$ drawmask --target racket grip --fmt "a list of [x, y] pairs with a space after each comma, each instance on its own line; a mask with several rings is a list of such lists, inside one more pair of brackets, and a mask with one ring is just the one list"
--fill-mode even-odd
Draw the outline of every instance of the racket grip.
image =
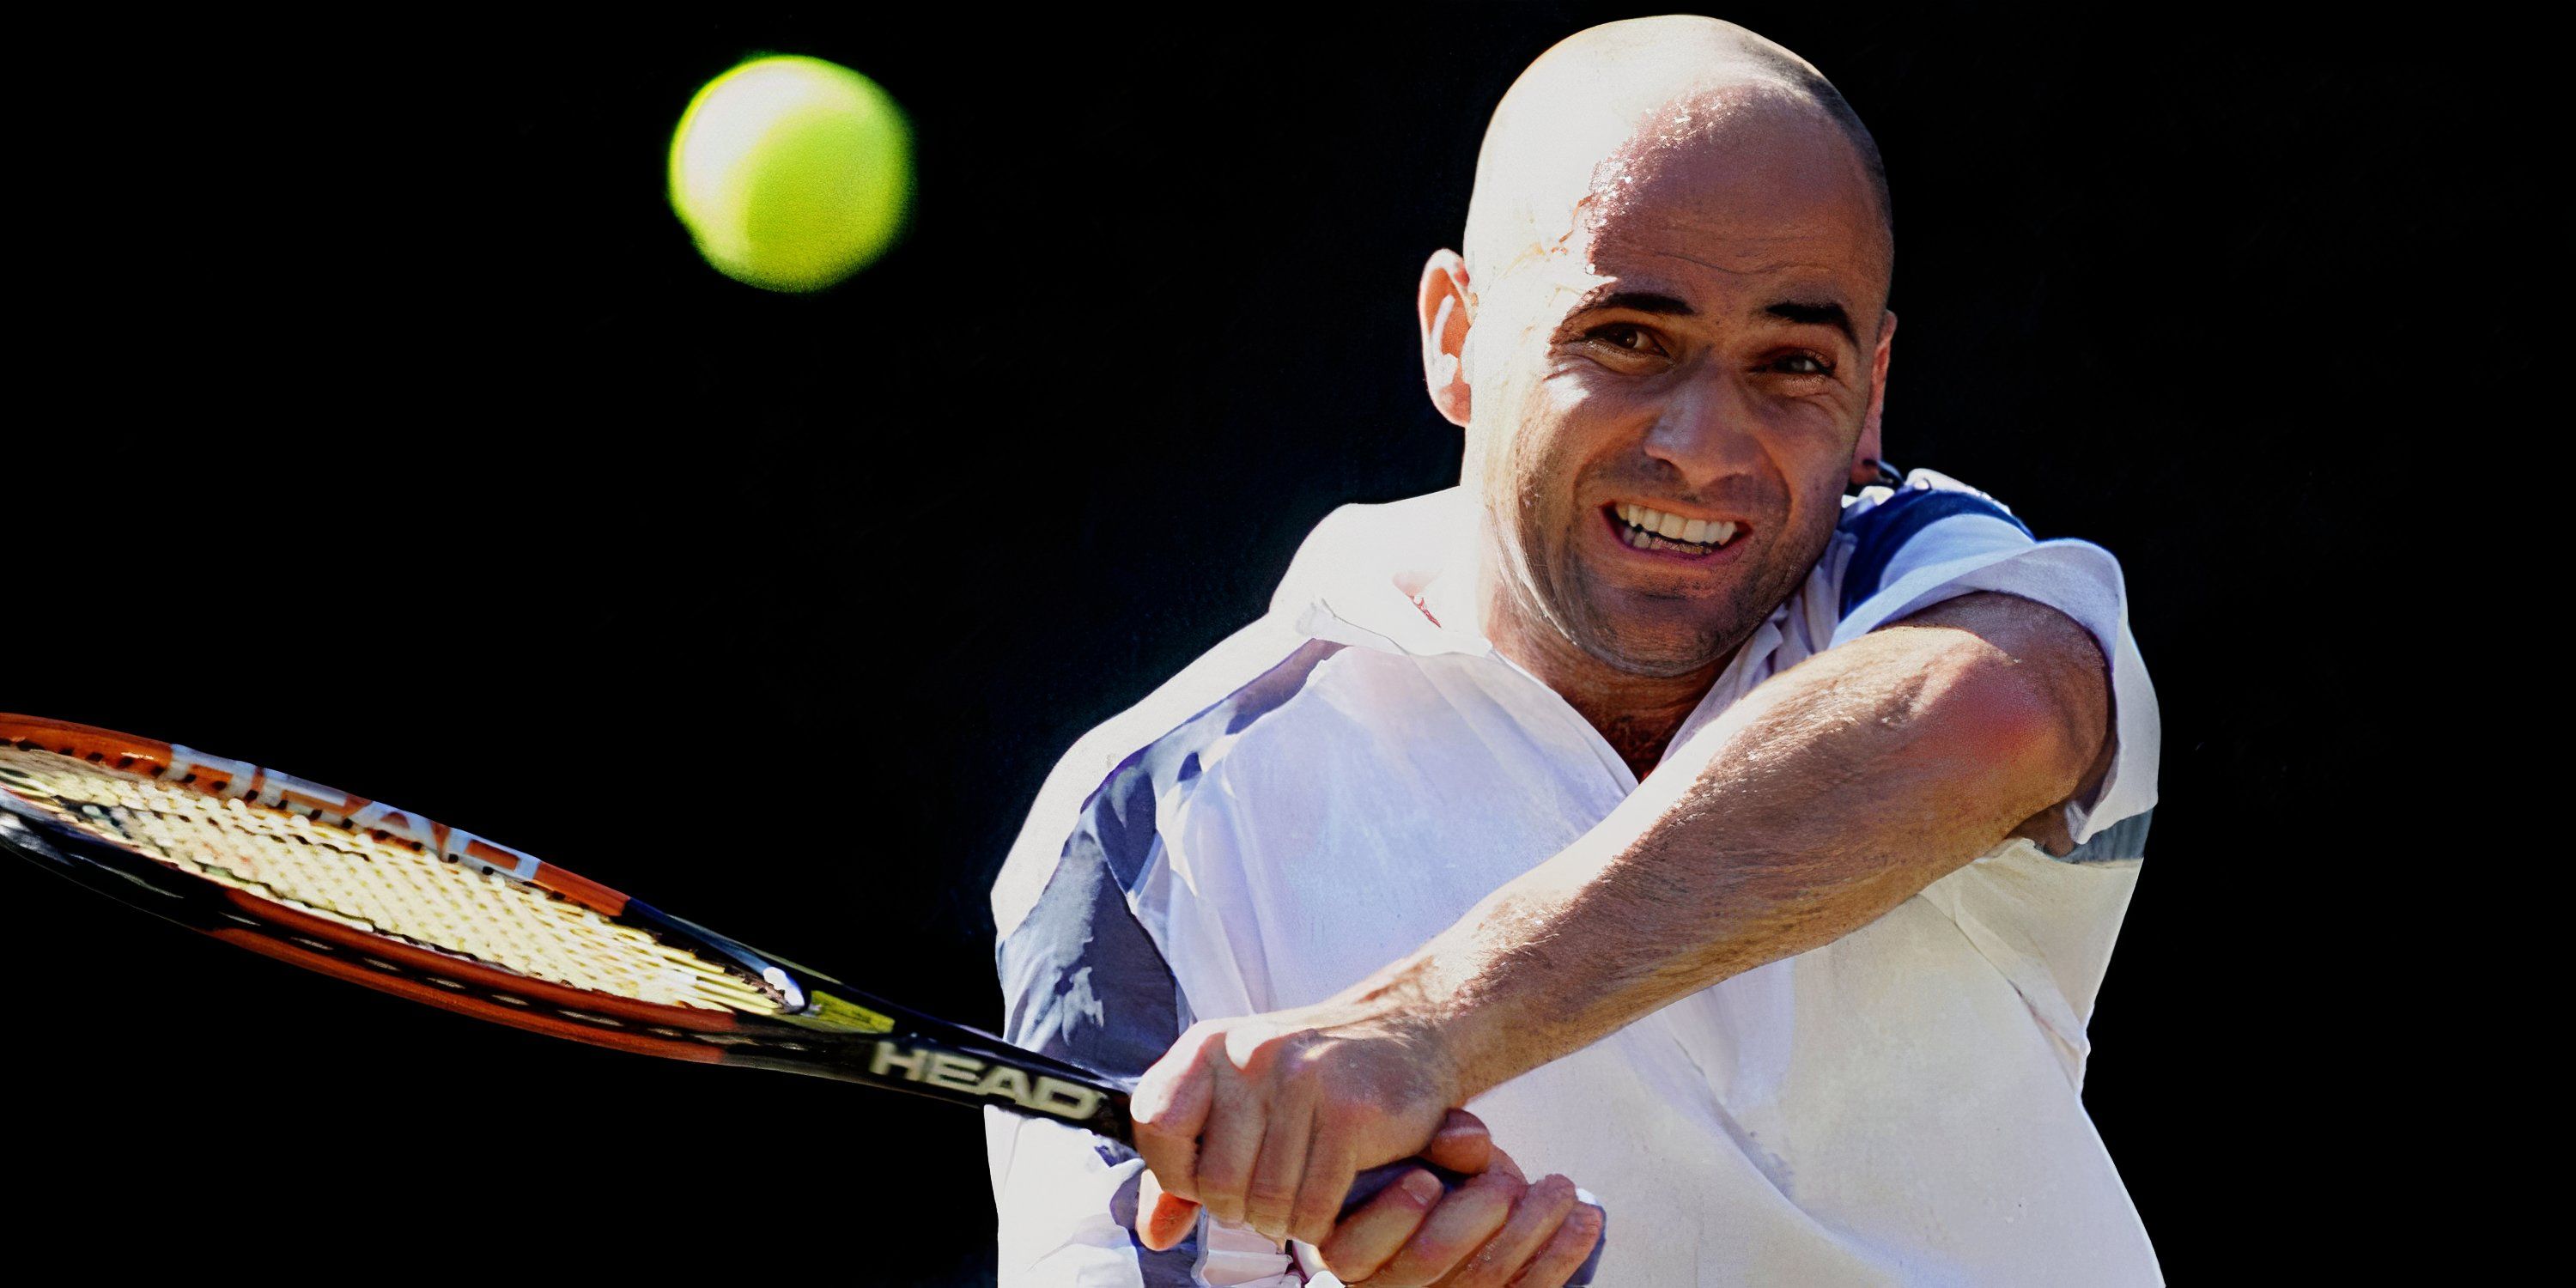
[[[1434, 1174], [1447, 1190], [1456, 1190], [1468, 1180], [1467, 1176], [1415, 1158], [1368, 1169], [1357, 1176], [1337, 1219], [1344, 1219], [1406, 1173], [1418, 1168]], [[1602, 1230], [1586, 1260], [1566, 1282], [1568, 1288], [1580, 1288], [1591, 1284], [1607, 1242], [1607, 1214], [1604, 1208]], [[1578, 1189], [1578, 1201], [1595, 1202], [1588, 1193]]]

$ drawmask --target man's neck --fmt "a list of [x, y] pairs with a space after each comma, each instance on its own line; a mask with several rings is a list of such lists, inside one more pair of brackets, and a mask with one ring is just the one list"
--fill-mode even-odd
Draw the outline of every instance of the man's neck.
[[1485, 612], [1486, 635], [1498, 653], [1525, 669], [1560, 695], [1600, 733], [1641, 782], [1659, 761], [1672, 737], [1734, 658], [1734, 649], [1694, 671], [1671, 677], [1642, 676], [1618, 670], [1590, 655], [1546, 622], [1527, 619], [1498, 587]]

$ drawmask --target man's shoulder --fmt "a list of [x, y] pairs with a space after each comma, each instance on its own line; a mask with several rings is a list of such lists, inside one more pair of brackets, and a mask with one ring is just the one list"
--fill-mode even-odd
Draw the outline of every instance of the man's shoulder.
[[1837, 531], [1877, 539], [1900, 528], [1911, 531], [1951, 517], [1974, 516], [1997, 520], [2029, 535], [2029, 529], [2000, 499], [1955, 478], [1926, 468], [1911, 471], [1898, 487], [1872, 486], [1844, 499]]
[[1197, 778], [1213, 761], [1243, 741], [1265, 717], [1288, 705], [1321, 663], [1345, 646], [1305, 636], [1278, 613], [1244, 627], [1157, 688], [1151, 695], [1085, 733], [1061, 756], [1037, 796], [991, 893], [997, 929], [1007, 935], [1040, 896], [1067, 841], [1095, 814], [1144, 840], [1150, 836], [1153, 803]]
[[1979, 549], [1999, 544], [2016, 546], [2031, 544], [2032, 531], [2004, 503], [1985, 492], [1937, 471], [1918, 469], [1909, 473], [1898, 488], [1872, 487], [1846, 498], [1836, 528], [1835, 548], [1828, 548], [1827, 560], [1839, 562], [1838, 611], [1843, 616], [1882, 587], [1892, 564], [1904, 553], [1919, 562], [1927, 535], [1938, 527], [1943, 548], [1965, 545]]

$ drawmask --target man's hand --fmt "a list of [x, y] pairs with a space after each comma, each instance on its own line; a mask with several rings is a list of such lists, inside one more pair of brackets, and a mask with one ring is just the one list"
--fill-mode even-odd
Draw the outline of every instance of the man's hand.
[[[1448, 1193], [1430, 1172], [1416, 1168], [1398, 1178], [1332, 1228], [1316, 1247], [1325, 1268], [1345, 1282], [1400, 1288], [1417, 1285], [1462, 1288], [1559, 1288], [1585, 1262], [1602, 1231], [1601, 1210], [1579, 1201], [1572, 1181], [1552, 1175], [1532, 1184], [1510, 1156], [1492, 1145], [1484, 1125], [1472, 1113], [1451, 1109], [1420, 1155], [1426, 1161], [1471, 1178]], [[1199, 1205], [1165, 1192], [1153, 1172], [1147, 1171], [1140, 1191], [1138, 1233], [1148, 1247], [1160, 1249], [1176, 1245], [1195, 1226]]]
[[1424, 1025], [1389, 1022], [1378, 1007], [1329, 1003], [1315, 1007], [1197, 1024], [1141, 1079], [1130, 1103], [1138, 1149], [1166, 1194], [1202, 1205], [1221, 1222], [1247, 1225], [1271, 1239], [1297, 1238], [1320, 1245], [1331, 1236], [1344, 1199], [1360, 1169], [1412, 1156], [1428, 1147], [1458, 1095], [1454, 1070]]
[[1369, 1288], [1427, 1285], [1454, 1288], [1559, 1288], [1583, 1265], [1602, 1233], [1601, 1210], [1579, 1201], [1573, 1182], [1553, 1174], [1532, 1185], [1509, 1155], [1491, 1145], [1475, 1116], [1456, 1109], [1423, 1157], [1456, 1172], [1476, 1154], [1487, 1154], [1483, 1170], [1443, 1197], [1435, 1178], [1417, 1169], [1359, 1209], [1318, 1248], [1325, 1267], [1347, 1283], [1366, 1283]]

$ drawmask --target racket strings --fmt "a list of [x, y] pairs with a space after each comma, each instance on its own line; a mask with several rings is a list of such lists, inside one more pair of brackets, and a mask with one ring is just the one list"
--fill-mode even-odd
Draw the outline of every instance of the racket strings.
[[357, 929], [563, 985], [664, 1005], [771, 1014], [782, 1010], [779, 999], [760, 985], [690, 952], [535, 886], [456, 863], [400, 838], [315, 821], [304, 814], [191, 790], [139, 774], [48, 752], [0, 744], [0, 787], [38, 804], [73, 826], [204, 878]]

